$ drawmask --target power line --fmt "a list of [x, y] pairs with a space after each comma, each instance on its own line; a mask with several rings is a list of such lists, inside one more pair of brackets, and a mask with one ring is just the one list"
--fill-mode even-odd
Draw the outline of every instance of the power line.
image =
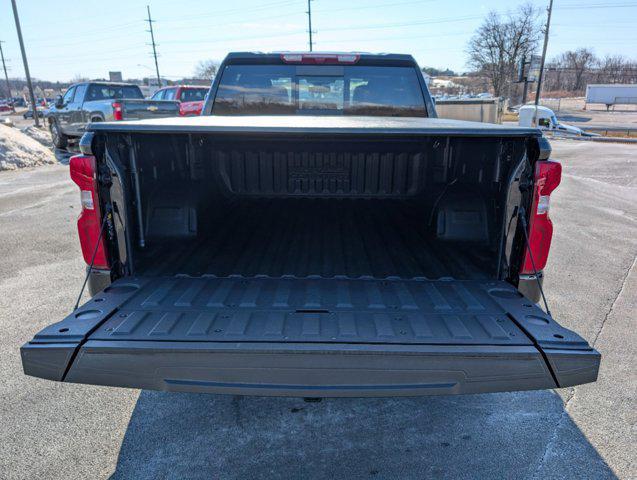
[[631, 2], [633, 3], [619, 3], [613, 4], [607, 3], [585, 4], [577, 3], [579, 4], [566, 4], [559, 6], [554, 9], [558, 10], [566, 10], [589, 9], [593, 9], [602, 8], [606, 9], [613, 8], [628, 8], [637, 7], [637, 3]]
[[[141, 20], [134, 22], [129, 22], [115, 26], [93, 29], [89, 31], [72, 36], [76, 40], [82, 39], [101, 40], [102, 36], [100, 35], [96, 37], [95, 34], [107, 34], [106, 39], [112, 39], [112, 32], [115, 32], [123, 30], [130, 31], [131, 27], [138, 26]], [[29, 43], [46, 43], [47, 48], [50, 44], [50, 40], [59, 40], [61, 35], [49, 36], [38, 36], [38, 37], [33, 39], [29, 39]], [[64, 35], [65, 38], [68, 38], [68, 35]]]
[[149, 27], [150, 27], [149, 31], [151, 36], [152, 47], [153, 51], [154, 61], [156, 69], [156, 73], [157, 77], [158, 85], [161, 89], [161, 80], [159, 71], [156, 47], [154, 36], [153, 26], [153, 22], [150, 11], [150, 8], [147, 4], [148, 19]]
[[[162, 23], [172, 23], [177, 22], [183, 25], [183, 20], [195, 19], [198, 20], [204, 18], [214, 17], [217, 18], [224, 16], [240, 14], [245, 16], [246, 10], [245, 8], [239, 8], [237, 9], [233, 9], [222, 11], [216, 10], [212, 13], [203, 13], [178, 16], [172, 16], [168, 19], [162, 21]], [[298, 1], [285, 0], [283, 1], [279, 1], [267, 4], [262, 4], [256, 7], [250, 8], [250, 13], [265, 11], [269, 11], [275, 8], [279, 8], [296, 5]]]
[[407, 1], [396, 2], [390, 3], [384, 3], [372, 5], [356, 6], [322, 10], [315, 11], [315, 13], [321, 13], [332, 14], [336, 12], [339, 12], [351, 10], [360, 10], [382, 8], [382, 7], [399, 6], [414, 4], [422, 4], [426, 2], [432, 2], [436, 0], [409, 0]]
[[[102, 60], [106, 57], [101, 56], [99, 50], [96, 50], [90, 53], [80, 54], [74, 54], [71, 58], [68, 54], [37, 56], [30, 56], [31, 60], [38, 60], [37, 64], [44, 63], [52, 63], [47, 61], [51, 60], [52, 61], [70, 59], [76, 60], [91, 59], [95, 59], [97, 55], [100, 60]], [[135, 53], [130, 55], [138, 55], [143, 54], [142, 47], [141, 45], [136, 45], [123, 48], [114, 49], [113, 47], [103, 51], [107, 54], [129, 53], [138, 51], [141, 53]]]
[[[178, 22], [174, 29], [180, 29], [209, 28], [216, 25], [225, 26], [233, 24], [245, 23], [247, 20], [222, 23], [213, 20], [210, 25], [201, 25], [206, 22], [205, 18], [229, 15], [240, 15], [244, 16], [259, 11], [266, 12], [279, 12], [287, 10], [288, 5], [296, 4], [298, 9], [298, 0], [295, 3], [288, 0], [280, 0], [259, 5], [249, 11], [237, 7], [222, 11], [216, 11], [213, 13], [203, 12], [200, 14], [190, 14], [178, 16], [172, 16], [167, 20], [160, 19], [162, 24]], [[277, 18], [298, 15], [295, 23], [303, 20], [299, 17], [305, 13], [308, 17], [308, 35], [310, 43], [310, 51], [314, 48], [318, 48], [312, 25], [313, 20], [316, 24], [316, 19], [312, 17], [312, 13], [316, 17], [316, 14], [331, 13], [348, 10], [356, 11], [360, 10], [411, 4], [421, 2], [413, 0], [376, 0], [380, 2], [374, 5], [367, 2], [358, 6], [346, 6], [339, 8], [328, 10], [324, 10], [320, 8], [322, 4], [312, 10], [311, 0], [308, 0], [308, 7], [306, 13], [299, 8], [296, 13], [278, 13], [275, 15], [269, 15], [265, 17], [259, 17], [260, 21], [270, 18]], [[479, 15], [469, 15], [462, 17], [457, 17], [437, 19], [430, 19], [418, 21], [411, 21], [407, 18], [405, 22], [382, 23], [369, 25], [350, 26], [344, 27], [338, 26], [325, 28], [321, 28], [321, 39], [324, 37], [323, 32], [328, 31], [338, 32], [343, 30], [354, 31], [360, 31], [362, 36], [364, 31], [377, 29], [379, 30], [400, 27], [405, 27], [462, 22], [484, 18], [482, 14]], [[180, 51], [187, 53], [193, 53], [197, 50], [181, 50], [173, 51], [165, 49], [165, 43], [172, 44], [181, 44], [179, 43], [206, 45], [213, 44], [226, 43], [229, 41], [235, 41], [279, 37], [290, 37], [298, 35], [298, 39], [288, 40], [282, 40], [278, 43], [296, 42], [301, 40], [302, 31], [291, 31], [287, 33], [278, 33], [271, 35], [244, 35], [238, 35], [232, 38], [225, 38], [211, 41], [207, 39], [197, 40], [178, 40], [172, 41], [164, 39], [162, 43], [162, 53], [163, 55], [176, 53]], [[591, 8], [621, 8], [637, 6], [636, 2], [610, 2], [605, 4], [594, 0], [586, 4], [578, 3], [569, 3], [565, 4], [558, 2], [553, 10], [571, 10]], [[155, 68], [159, 83], [161, 83], [158, 66], [158, 56], [157, 49], [158, 45], [155, 43], [153, 25], [156, 21], [151, 18], [149, 7], [147, 5], [148, 15], [148, 19], [143, 21], [149, 23], [153, 52], [153, 56], [155, 61]], [[107, 40], [107, 32], [112, 32], [118, 38], [123, 38], [114, 31], [128, 28], [125, 23], [115, 26], [105, 26], [95, 32], [103, 31], [104, 40]], [[345, 39], [318, 41], [319, 45], [326, 44], [335, 44], [345, 42], [367, 42], [375, 39], [366, 36], [360, 40], [354, 39]], [[425, 36], [403, 36], [389, 35], [385, 38], [376, 38], [377, 40], [392, 41], [401, 39], [418, 38], [425, 38], [429, 35]], [[32, 62], [34, 58], [42, 58], [42, 63], [52, 63], [61, 64], [54, 59], [61, 57], [51, 56], [45, 57], [32, 57]], [[78, 36], [68, 39], [68, 43], [63, 44], [71, 46], [83, 43], [79, 38], [84, 35], [83, 33]], [[131, 49], [123, 47], [117, 50], [109, 50], [104, 53], [113, 53], [121, 51], [123, 53], [129, 52]], [[628, 45], [628, 41], [621, 41], [617, 40], [617, 45]], [[33, 40], [40, 42], [47, 41], [42, 36]], [[119, 44], [114, 45], [113, 42], [108, 42], [109, 47], [119, 47]], [[112, 59], [125, 58], [127, 55], [122, 55], [118, 57]], [[80, 54], [79, 56], [73, 56], [76, 60], [84, 55]], [[446, 35], [430, 35], [433, 37], [448, 36]], [[601, 40], [607, 43], [613, 42], [613, 40]], [[100, 60], [107, 60], [107, 57], [100, 57]], [[85, 54], [84, 57], [88, 57], [93, 55]], [[557, 44], [564, 44], [558, 40]], [[135, 24], [135, 22], [130, 22], [129, 25]], [[54, 45], [48, 44], [47, 48]], [[193, 26], [187, 26], [189, 22]], [[576, 27], [569, 24], [568, 27]], [[203, 52], [208, 50], [199, 50]], [[457, 33], [458, 36], [463, 34]]]
[[381, 29], [399, 27], [425, 25], [451, 23], [480, 19], [485, 17], [482, 15], [469, 15], [469, 16], [445, 18], [434, 20], [428, 20], [409, 22], [391, 23], [367, 25], [356, 26], [336, 27], [322, 29], [322, 31], [361, 30]]
[[[462, 22], [482, 18], [482, 16], [477, 16], [472, 16], [451, 18], [445, 18], [437, 20], [428, 20], [412, 22], [392, 23], [369, 25], [338, 27], [323, 29], [320, 31], [339, 31], [344, 30], [353, 31], [358, 30], [381, 29], [397, 27], [449, 23]], [[270, 35], [245, 35], [233, 37], [210, 41], [203, 39], [169, 41], [163, 43], [178, 44], [204, 44], [225, 43], [229, 41], [242, 40], [248, 40], [256, 38], [263, 38], [284, 37], [296, 35], [303, 32], [299, 30], [285, 33], [278, 33]], [[335, 43], [333, 40], [329, 43]], [[313, 44], [315, 43], [313, 38]]]
[[[321, 31], [361, 30], [380, 29], [400, 27], [437, 24], [461, 22], [483, 18], [483, 15], [469, 15], [471, 16], [444, 18], [436, 20], [428, 20], [409, 22], [393, 23], [340, 27], [335, 27], [324, 29]], [[163, 42], [172, 44], [209, 43], [216, 43], [205, 40], [182, 40]], [[262, 36], [238, 36], [230, 39], [226, 38], [220, 41], [248, 39], [264, 37]], [[269, 37], [283, 37], [297, 34], [297, 31], [282, 34], [278, 33], [275, 35], [269, 35]], [[283, 16], [290, 16], [295, 14], [287, 14], [283, 15], [278, 15], [272, 18]], [[229, 23], [223, 23], [215, 26], [222, 26], [229, 25]], [[305, 13], [309, 16], [310, 8]], [[245, 23], [243, 22], [231, 22], [234, 23]], [[359, 7], [363, 9], [368, 7]], [[312, 41], [314, 46], [314, 37]]]
[[[609, 75], [608, 68], [600, 67], [602, 68], [586, 68], [564, 67], [551, 67], [546, 67], [546, 72], [557, 73], [576, 73], [583, 72], [587, 74], [600, 76]], [[614, 67], [614, 68], [621, 73], [613, 73], [613, 75], [622, 76], [633, 77], [637, 76], [637, 67], [633, 68], [625, 65]]]
[[[181, 30], [207, 29], [209, 32], [211, 28], [218, 27], [226, 27], [232, 25], [244, 25], [251, 22], [251, 18], [243, 18], [245, 19], [229, 22], [215, 23], [203, 25], [198, 25], [188, 24], [188, 22], [181, 22], [179, 26], [170, 27], [170, 31]], [[275, 19], [288, 17], [305, 15], [305, 12], [301, 11], [297, 11], [297, 12], [257, 17], [259, 22], [260, 21]]]
[[[303, 35], [307, 32], [304, 30], [296, 30], [285, 33], [277, 33], [265, 35], [259, 34], [254, 35], [219, 38], [215, 40], [205, 40], [201, 39], [164, 42], [162, 43], [168, 43], [172, 45], [181, 44], [190, 44], [205, 45], [223, 43], [227, 43], [232, 41], [236, 41], [256, 39], [264, 39], [282, 37], [287, 37], [297, 35]], [[189, 50], [187, 52], [194, 52], [197, 50]], [[162, 51], [165, 53], [170, 53], [165, 50]], [[179, 51], [183, 53], [187, 51]]]
[[320, 44], [335, 44], [347, 42], [383, 41], [386, 42], [390, 41], [419, 39], [453, 37], [472, 35], [473, 31], [466, 30], [459, 32], [453, 32], [441, 34], [409, 35], [401, 36], [396, 36], [392, 35], [388, 37], [374, 37], [354, 38], [340, 38], [336, 40], [321, 40]]

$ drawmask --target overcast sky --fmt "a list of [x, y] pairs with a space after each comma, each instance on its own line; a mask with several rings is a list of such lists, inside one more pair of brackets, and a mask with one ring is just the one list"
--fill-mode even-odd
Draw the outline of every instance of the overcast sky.
[[[205, 59], [221, 60], [228, 51], [307, 50], [307, 0], [245, 0], [225, 1], [197, 0], [187, 1], [165, 0], [17, 0], [31, 73], [35, 78], [66, 81], [78, 75], [89, 77], [106, 77], [109, 70], [121, 70], [125, 78], [153, 75], [153, 63], [145, 19], [147, 3], [151, 8], [159, 54], [160, 73], [169, 79], [192, 75], [197, 61]], [[503, 13], [521, 3], [513, 0], [314, 0], [312, 4], [315, 50], [328, 51], [335, 50], [404, 53], [412, 53], [421, 66], [467, 70], [465, 50], [468, 39], [490, 9]], [[637, 0], [555, 0], [548, 58], [562, 51], [579, 47], [592, 47], [597, 55], [616, 54], [637, 58]], [[10, 77], [24, 76], [10, 0], [0, 0], [0, 39], [10, 66]], [[533, 4], [545, 9], [549, 0], [533, 0]]]

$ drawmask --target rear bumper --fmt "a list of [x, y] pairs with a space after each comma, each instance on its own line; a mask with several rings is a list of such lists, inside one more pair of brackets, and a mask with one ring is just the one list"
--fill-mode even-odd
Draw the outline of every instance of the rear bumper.
[[313, 344], [272, 344], [210, 343], [89, 341], [81, 346], [70, 344], [26, 344], [21, 350], [25, 374], [66, 382], [158, 390], [251, 395], [319, 397], [367, 397], [481, 393], [554, 388], [595, 381], [601, 356], [594, 350], [554, 350], [545, 357], [533, 346], [448, 346]]

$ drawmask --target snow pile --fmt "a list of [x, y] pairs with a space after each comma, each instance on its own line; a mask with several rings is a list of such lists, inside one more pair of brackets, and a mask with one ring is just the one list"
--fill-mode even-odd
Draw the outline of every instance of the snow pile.
[[53, 147], [52, 141], [50, 133], [46, 130], [41, 128], [37, 128], [33, 126], [22, 127], [21, 131], [25, 134], [34, 139], [44, 146], [52, 149]]
[[34, 139], [17, 129], [0, 124], [0, 171], [7, 170], [14, 170], [19, 168], [32, 167], [47, 164], [52, 164], [56, 162], [53, 152]]

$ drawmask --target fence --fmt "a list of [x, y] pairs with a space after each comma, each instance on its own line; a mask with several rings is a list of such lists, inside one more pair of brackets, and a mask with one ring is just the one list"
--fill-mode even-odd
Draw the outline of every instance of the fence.
[[540, 98], [540, 103], [541, 105], [551, 109], [554, 113], [558, 113], [560, 111], [561, 105], [561, 98]]

